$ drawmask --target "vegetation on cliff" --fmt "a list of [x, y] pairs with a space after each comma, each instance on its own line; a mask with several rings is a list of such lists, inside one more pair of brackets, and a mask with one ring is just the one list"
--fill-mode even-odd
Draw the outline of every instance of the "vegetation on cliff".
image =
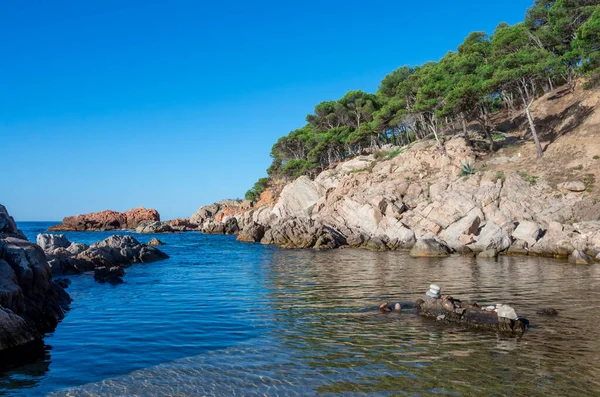
[[[280, 138], [271, 150], [272, 164], [267, 171], [270, 177], [295, 178], [302, 175], [314, 176], [332, 164], [357, 154], [367, 148], [374, 148], [389, 144], [402, 146], [426, 138], [435, 138], [439, 145], [443, 145], [443, 135], [446, 130], [461, 130], [467, 143], [471, 144], [466, 125], [476, 123], [479, 132], [489, 143], [490, 150], [494, 150], [494, 127], [490, 117], [493, 112], [504, 109], [514, 113], [521, 110], [526, 114], [530, 133], [536, 144], [538, 157], [543, 154], [531, 105], [536, 98], [560, 85], [566, 85], [573, 90], [578, 77], [585, 76], [588, 86], [600, 85], [600, 0], [535, 0], [535, 4], [527, 10], [524, 22], [511, 26], [502, 22], [491, 35], [485, 32], [472, 32], [455, 51], [451, 51], [438, 62], [430, 62], [420, 66], [403, 66], [384, 77], [377, 92], [373, 94], [358, 90], [350, 91], [339, 100], [320, 102], [307, 117], [307, 125]], [[263, 177], [247, 194], [248, 199], [256, 198], [268, 183]]]

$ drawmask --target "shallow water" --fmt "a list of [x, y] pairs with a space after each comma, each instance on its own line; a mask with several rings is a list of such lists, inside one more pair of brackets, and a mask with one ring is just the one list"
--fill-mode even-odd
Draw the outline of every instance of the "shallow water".
[[[73, 276], [69, 292], [74, 299], [72, 309], [53, 335], [47, 335], [42, 346], [33, 346], [28, 354], [1, 363], [0, 392], [9, 395], [259, 395], [312, 395], [316, 394], [373, 395], [600, 395], [600, 382], [594, 374], [600, 363], [600, 343], [596, 337], [600, 323], [600, 272], [597, 266], [573, 266], [561, 261], [531, 258], [501, 258], [499, 262], [458, 257], [439, 259], [412, 259], [402, 252], [377, 253], [361, 250], [339, 250], [328, 252], [288, 251], [262, 245], [237, 243], [232, 237], [188, 233], [157, 236], [169, 244], [161, 248], [172, 257], [167, 261], [136, 265], [126, 270], [125, 283], [114, 286], [95, 283], [90, 275]], [[420, 318], [410, 312], [383, 314], [371, 309], [386, 300], [414, 301], [433, 281], [441, 284], [443, 292], [482, 303], [508, 302], [532, 322], [532, 328], [521, 338], [451, 328]], [[94, 242], [113, 233], [67, 233], [71, 241]], [[558, 317], [537, 316], [535, 310], [549, 305], [560, 310]], [[46, 224], [20, 224], [31, 240]], [[135, 236], [144, 242], [155, 236]]]

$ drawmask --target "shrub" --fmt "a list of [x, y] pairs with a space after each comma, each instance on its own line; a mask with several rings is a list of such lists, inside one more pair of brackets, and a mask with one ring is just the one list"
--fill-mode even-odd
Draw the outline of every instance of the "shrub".
[[269, 180], [269, 178], [265, 177], [264, 178], [260, 178], [254, 185], [251, 189], [246, 192], [245, 197], [247, 200], [256, 201], [259, 199], [261, 194], [265, 191], [268, 186]]
[[461, 171], [459, 175], [460, 176], [465, 176], [472, 175], [474, 172], [471, 166], [468, 162], [462, 162], [461, 165]]

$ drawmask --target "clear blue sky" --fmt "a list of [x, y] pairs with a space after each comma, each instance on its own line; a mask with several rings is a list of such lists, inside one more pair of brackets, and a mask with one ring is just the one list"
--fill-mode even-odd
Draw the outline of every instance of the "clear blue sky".
[[241, 197], [270, 164], [269, 150], [277, 138], [304, 124], [305, 117], [319, 101], [340, 98], [347, 90], [358, 89], [374, 92], [384, 75], [402, 65], [437, 60], [449, 50], [455, 49], [469, 32], [476, 30], [492, 31], [499, 22], [519, 23], [532, 0], [485, 1], [473, 0], [416, 2], [412, 1], [231, 1], [227, 2], [122, 0], [116, 1], [22, 1], [0, 0], [0, 150], [3, 169], [0, 200], [17, 220], [59, 220], [64, 216], [107, 209], [124, 210], [141, 205], [158, 209], [163, 219], [189, 216], [201, 206], [225, 198]]

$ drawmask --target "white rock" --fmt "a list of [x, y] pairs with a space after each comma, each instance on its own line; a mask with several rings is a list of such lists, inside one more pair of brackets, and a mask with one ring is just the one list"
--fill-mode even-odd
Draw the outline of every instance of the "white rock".
[[540, 233], [540, 228], [538, 224], [534, 222], [530, 221], [521, 221], [517, 227], [512, 234], [513, 238], [521, 240], [527, 242], [528, 246], [531, 247], [536, 243], [539, 237]]

